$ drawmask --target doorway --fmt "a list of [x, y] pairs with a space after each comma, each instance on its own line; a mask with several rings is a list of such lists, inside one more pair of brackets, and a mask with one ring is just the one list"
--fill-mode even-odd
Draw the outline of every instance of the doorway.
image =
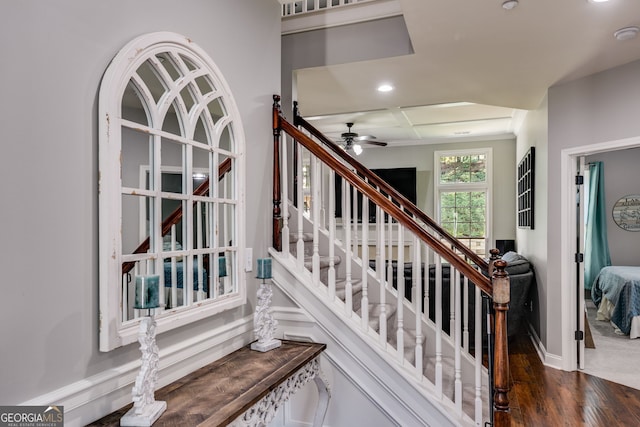
[[581, 331], [584, 335], [584, 324], [579, 320], [584, 318], [583, 313], [585, 312], [584, 297], [579, 289], [575, 265], [576, 246], [579, 230], [575, 221], [579, 213], [576, 201], [577, 187], [575, 177], [578, 173], [580, 157], [606, 152], [640, 147], [640, 137], [626, 139], [588, 145], [562, 150], [561, 155], [561, 198], [562, 202], [561, 209], [561, 251], [563, 262], [561, 262], [562, 306], [568, 308], [562, 311], [562, 322], [563, 328], [562, 343], [563, 369], [570, 371], [580, 369], [579, 360], [584, 358], [578, 355], [584, 353], [584, 340], [578, 342], [578, 349], [576, 349], [576, 331]]

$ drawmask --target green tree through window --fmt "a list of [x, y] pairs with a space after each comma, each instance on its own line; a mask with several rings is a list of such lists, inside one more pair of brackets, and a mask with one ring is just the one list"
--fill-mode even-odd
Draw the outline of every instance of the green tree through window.
[[438, 216], [441, 226], [452, 235], [460, 240], [480, 256], [485, 256], [488, 236], [487, 206], [488, 202], [489, 150], [479, 150], [475, 152], [460, 152], [436, 153], [436, 188]]

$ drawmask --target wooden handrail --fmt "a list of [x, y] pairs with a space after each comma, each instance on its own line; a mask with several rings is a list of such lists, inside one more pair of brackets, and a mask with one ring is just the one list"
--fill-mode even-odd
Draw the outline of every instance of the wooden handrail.
[[330, 140], [312, 125], [299, 115], [297, 106], [297, 102], [294, 102], [294, 124], [302, 127], [319, 140], [326, 145], [335, 153], [356, 170], [360, 174], [366, 177], [370, 183], [378, 187], [393, 198], [399, 201], [406, 210], [433, 229], [453, 246], [484, 271], [488, 271], [488, 263], [460, 241], [445, 230], [430, 217], [413, 203], [391, 186], [351, 156], [346, 153], [343, 149], [334, 142]]
[[[162, 224], [162, 236], [164, 237], [170, 231], [172, 226], [178, 223], [181, 219], [183, 215], [182, 204], [170, 214], [165, 219]], [[227, 157], [219, 166], [218, 171], [218, 180], [221, 180], [231, 169], [231, 158]], [[202, 196], [208, 194], [209, 184], [209, 176], [194, 190], [193, 195], [198, 196]], [[147, 237], [133, 252], [133, 254], [143, 253], [149, 250], [150, 246], [150, 237]], [[122, 262], [122, 275], [127, 274], [135, 265], [134, 261]]]
[[392, 202], [380, 192], [376, 190], [360, 176], [352, 171], [323, 148], [280, 115], [278, 120], [280, 128], [300, 143], [309, 151], [377, 205], [425, 242], [436, 252], [467, 277], [487, 295], [492, 295], [492, 288], [490, 279], [459, 257], [453, 250], [431, 235], [408, 214], [402, 209]]

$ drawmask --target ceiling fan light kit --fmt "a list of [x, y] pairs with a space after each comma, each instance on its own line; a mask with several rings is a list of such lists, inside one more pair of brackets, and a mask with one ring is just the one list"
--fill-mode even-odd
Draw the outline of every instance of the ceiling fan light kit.
[[503, 9], [510, 10], [511, 10], [518, 6], [519, 2], [516, 0], [506, 0], [508, 1], [504, 1], [502, 4]]
[[353, 150], [356, 155], [360, 155], [363, 151], [362, 144], [366, 144], [380, 146], [385, 146], [388, 144], [386, 142], [378, 141], [373, 141], [377, 138], [371, 135], [367, 135], [359, 136], [359, 133], [352, 132], [351, 128], [355, 124], [351, 122], [352, 123], [346, 123], [347, 128], [348, 128], [347, 132], [342, 133], [341, 136], [342, 140], [338, 142], [345, 151]]

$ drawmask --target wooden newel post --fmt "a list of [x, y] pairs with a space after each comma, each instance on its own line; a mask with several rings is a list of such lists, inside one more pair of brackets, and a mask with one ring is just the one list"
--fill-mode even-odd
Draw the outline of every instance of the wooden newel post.
[[281, 133], [280, 118], [280, 95], [273, 95], [273, 170], [273, 247], [278, 251], [282, 251], [282, 239], [281, 232], [282, 226], [280, 176], [280, 137]]
[[505, 270], [507, 263], [500, 259], [494, 261], [493, 265], [494, 269], [492, 277], [493, 291], [493, 304], [495, 315], [495, 330], [494, 369], [494, 385], [495, 389], [493, 403], [494, 401], [494, 427], [510, 426], [509, 399], [508, 401], [509, 382], [508, 336], [507, 333], [507, 312], [509, 308], [510, 294], [510, 280], [508, 274]]
[[488, 273], [489, 277], [493, 277], [493, 274], [495, 270], [495, 266], [494, 265], [495, 261], [499, 260], [500, 258], [500, 252], [499, 250], [494, 248], [495, 249], [490, 249], [490, 257], [488, 267]]

